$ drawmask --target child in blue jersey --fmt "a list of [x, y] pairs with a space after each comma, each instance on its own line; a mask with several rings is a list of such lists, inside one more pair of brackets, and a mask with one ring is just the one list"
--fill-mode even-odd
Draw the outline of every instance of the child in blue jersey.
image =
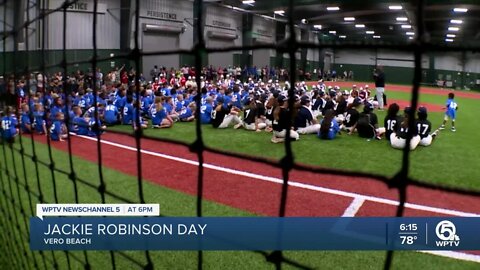
[[32, 126], [30, 116], [30, 112], [29, 107], [27, 104], [23, 104], [22, 107], [22, 113], [20, 121], [21, 125], [20, 123], [22, 133], [31, 133], [32, 131]]
[[5, 113], [1, 118], [1, 132], [3, 141], [5, 141], [9, 143], [13, 143], [15, 137], [18, 133], [18, 123], [17, 119], [13, 113], [13, 108], [9, 106], [5, 109]]
[[119, 113], [118, 109], [114, 104], [113, 106], [113, 101], [109, 100], [105, 109], [104, 120], [106, 125], [114, 125], [119, 123], [118, 117]]
[[106, 126], [102, 125], [102, 123], [100, 119], [95, 120], [95, 118], [90, 118], [88, 121], [88, 131], [87, 135], [93, 137], [95, 137], [104, 132], [106, 128]]
[[94, 99], [93, 90], [91, 88], [87, 88], [87, 92], [84, 97], [86, 102], [86, 108], [87, 108], [93, 105]]
[[64, 122], [64, 114], [61, 112], [57, 112], [54, 120], [50, 128], [50, 136], [53, 141], [64, 141], [67, 137], [66, 128]]
[[164, 107], [167, 114], [174, 122], [178, 121], [178, 115], [180, 115], [176, 112], [174, 104], [173, 99], [172, 97], [165, 97], [165, 100]]
[[76, 133], [78, 135], [88, 135], [89, 131], [89, 119], [87, 118], [82, 117], [82, 110], [80, 107], [76, 106], [73, 108], [74, 116], [72, 120], [71, 119], [73, 128], [71, 131]]
[[149, 112], [149, 109], [153, 102], [151, 95], [151, 90], [143, 90], [141, 96], [141, 101], [140, 105], [142, 112], [143, 115], [148, 116]]
[[77, 98], [76, 96], [73, 102], [74, 105], [77, 106], [83, 110], [86, 110], [87, 106], [87, 98], [85, 96], [84, 90], [80, 90], [78, 93]]
[[200, 114], [201, 119], [200, 119], [202, 124], [210, 124], [211, 122], [211, 116], [213, 109], [213, 100], [211, 97], [207, 97], [206, 99], [206, 103], [205, 104], [201, 106], [200, 110], [201, 114]]
[[150, 116], [152, 120], [152, 127], [155, 128], [168, 128], [172, 126], [173, 124], [173, 120], [167, 113], [163, 105], [162, 104], [162, 98], [160, 97], [156, 97], [155, 99], [155, 103], [151, 106], [150, 111]]
[[125, 125], [130, 125], [132, 124], [134, 115], [133, 116], [134, 111], [133, 102], [133, 97], [129, 96], [127, 97], [127, 101], [124, 107], [123, 108], [123, 118], [122, 123]]
[[454, 93], [448, 93], [448, 98], [446, 102], [445, 113], [445, 115], [443, 123], [439, 129], [441, 130], [445, 129], [445, 125], [448, 120], [451, 119], [452, 123], [451, 131], [455, 132], [456, 130], [455, 126], [456, 114], [457, 109], [458, 111], [458, 106], [454, 99]]
[[185, 109], [187, 104], [185, 100], [184, 101], [184, 96], [182, 94], [178, 94], [175, 101], [175, 111], [180, 114], [180, 112], [184, 110]]
[[196, 104], [193, 102], [191, 102], [188, 106], [183, 109], [182, 110], [179, 114], [179, 120], [182, 122], [190, 122], [194, 120], [195, 118]]
[[137, 108], [133, 108], [133, 112], [132, 125], [133, 129], [135, 130], [147, 128], [147, 121], [146, 121], [142, 118], [141, 114]]
[[330, 110], [327, 110], [323, 119], [320, 125], [320, 129], [318, 133], [318, 137], [321, 139], [331, 140], [335, 138], [337, 134], [340, 130], [338, 123], [335, 119], [335, 113], [333, 110], [329, 109]]
[[37, 134], [42, 134], [47, 135], [46, 124], [46, 122], [44, 118], [45, 114], [43, 105], [39, 103], [38, 103], [36, 104], [35, 104], [33, 112], [33, 118], [34, 120], [33, 125]]
[[[102, 119], [104, 115], [105, 111], [105, 108], [103, 104], [101, 103], [97, 103], [97, 113], [99, 118]], [[84, 117], [86, 117], [90, 118], [95, 117], [95, 106], [92, 106], [85, 112]]]

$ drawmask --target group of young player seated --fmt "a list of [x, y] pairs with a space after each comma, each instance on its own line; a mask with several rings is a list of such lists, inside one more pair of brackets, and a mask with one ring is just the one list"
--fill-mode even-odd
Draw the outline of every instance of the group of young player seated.
[[[409, 133], [409, 107], [405, 108], [403, 114], [399, 115], [400, 107], [395, 103], [390, 105], [384, 123], [384, 127], [379, 127], [378, 117], [374, 112], [376, 101], [372, 98], [368, 85], [358, 88], [354, 84], [351, 90], [341, 91], [339, 87], [327, 87], [321, 80], [310, 89], [304, 81], [292, 86], [287, 81], [282, 87], [277, 81], [255, 81], [251, 78], [244, 82], [223, 75], [217, 82], [209, 82], [201, 78], [201, 89], [197, 91], [195, 79], [191, 77], [181, 85], [176, 81], [170, 83], [156, 79], [153, 83], [144, 84], [137, 92], [134, 84], [103, 85], [95, 91], [89, 88], [71, 92], [68, 96], [61, 91], [37, 92], [21, 105], [19, 123], [12, 108], [7, 108], [2, 117], [2, 131], [5, 139], [12, 139], [18, 132], [17, 123], [22, 133], [50, 134], [52, 140], [61, 141], [67, 138], [67, 131], [86, 136], [97, 136], [109, 126], [116, 125], [132, 125], [134, 129], [145, 128], [172, 128], [176, 122], [190, 122], [195, 120], [197, 107], [196, 97], [200, 98], [200, 123], [221, 129], [230, 127], [259, 132], [272, 132], [272, 143], [279, 143], [284, 141], [288, 133], [293, 140], [298, 140], [300, 135], [315, 134], [322, 139], [333, 139], [343, 131], [369, 139], [381, 139], [384, 134], [394, 148], [404, 148], [408, 136], [412, 135], [409, 148], [413, 149], [418, 145], [429, 146], [438, 132], [431, 133], [432, 127], [427, 118], [427, 109], [421, 106], [418, 110], [413, 132]], [[291, 86], [294, 92], [292, 103], [288, 97]]]

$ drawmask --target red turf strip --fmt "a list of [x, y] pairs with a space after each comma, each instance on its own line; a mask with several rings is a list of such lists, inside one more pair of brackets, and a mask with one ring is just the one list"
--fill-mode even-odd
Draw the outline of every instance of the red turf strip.
[[[210, 169], [205, 169], [204, 195], [205, 199], [220, 203], [259, 214], [273, 216], [278, 215], [281, 185]], [[173, 189], [195, 195], [197, 186], [197, 170], [196, 166], [149, 155], [142, 153], [143, 177], [148, 180]], [[352, 201], [349, 197], [290, 187], [287, 208], [287, 216], [340, 216]], [[382, 198], [398, 200], [397, 190], [390, 189], [384, 184], [374, 180], [333, 175], [323, 175], [293, 170], [290, 176], [292, 181]], [[429, 206], [476, 213], [480, 213], [480, 198], [415, 187], [408, 187], [408, 202]], [[272, 177], [281, 178], [280, 169], [246, 160], [205, 152], [205, 162], [211, 164]], [[137, 172], [136, 163], [136, 152], [123, 149], [113, 146], [102, 144], [103, 165], [130, 175], [136, 176]], [[142, 139], [142, 149], [192, 160], [196, 162], [196, 155], [184, 147], [150, 140]], [[96, 142], [72, 136], [73, 155], [95, 162], [97, 161]], [[358, 215], [379, 216], [391, 216], [396, 213], [391, 210], [396, 207], [383, 204], [367, 202], [360, 210]], [[118, 134], [105, 134], [101, 138], [127, 146], [136, 147], [133, 138]], [[67, 150], [67, 143], [52, 142], [53, 147], [65, 151]], [[419, 212], [409, 209], [405, 212], [406, 216], [417, 216]], [[435, 214], [430, 212], [423, 212], [419, 214], [430, 216]], [[45, 142], [45, 137], [36, 137], [38, 141]]]
[[[443, 109], [444, 106], [436, 104], [421, 102], [418, 105], [418, 107], [423, 106], [427, 108], [428, 112], [442, 112], [446, 111]], [[410, 101], [401, 100], [393, 99], [387, 99], [388, 105], [393, 103], [397, 103], [401, 109], [402, 110], [411, 104]]]

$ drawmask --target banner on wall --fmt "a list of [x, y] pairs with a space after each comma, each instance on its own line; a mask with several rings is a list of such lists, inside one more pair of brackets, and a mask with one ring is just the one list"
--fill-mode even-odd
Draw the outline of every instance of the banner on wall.
[[[77, 1], [67, 7], [67, 11], [70, 12], [80, 12], [93, 13], [94, 11], [94, 4], [92, 0], [92, 2], [84, 1]], [[57, 9], [62, 7], [65, 1], [61, 0], [52, 0], [48, 1], [48, 9], [53, 10]], [[102, 14], [106, 13], [107, 11], [107, 5], [103, 3], [98, 3], [97, 6], [97, 13]], [[63, 11], [63, 9], [60, 10]]]

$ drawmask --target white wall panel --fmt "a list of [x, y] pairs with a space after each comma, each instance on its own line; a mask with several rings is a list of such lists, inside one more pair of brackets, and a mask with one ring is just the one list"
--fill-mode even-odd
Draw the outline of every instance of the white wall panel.
[[480, 53], [467, 53], [466, 58], [465, 71], [467, 72], [480, 73]]
[[[194, 30], [191, 24], [193, 24], [193, 2], [180, 0], [176, 1], [168, 0], [145, 0], [140, 2], [140, 8], [139, 12], [140, 16], [139, 20], [140, 28], [144, 23], [151, 24], [169, 26], [183, 26], [185, 30], [183, 33], [179, 34], [179, 47], [172, 48], [165, 46], [160, 47], [159, 50], [168, 51], [180, 49], [184, 49], [187, 50], [193, 48], [193, 32]], [[132, 16], [132, 31], [130, 48], [134, 48], [135, 16]], [[139, 45], [141, 49], [143, 47], [142, 42], [141, 35], [139, 35]]]
[[[0, 18], [2, 18], [0, 21], [0, 32], [7, 31], [11, 31], [13, 27], [10, 27], [14, 24], [13, 9], [13, 2], [11, 1], [7, 1], [7, 3], [0, 6]], [[7, 51], [13, 51], [14, 49], [13, 42], [13, 38], [11, 35], [10, 37], [6, 39], [5, 49], [4, 47], [3, 40], [0, 40], [0, 52]], [[6, 8], [7, 15], [5, 19], [4, 14]], [[4, 23], [6, 23], [6, 27], [4, 29]]]
[[375, 63], [375, 51], [371, 50], [354, 50], [356, 51], [348, 50], [336, 50], [334, 56], [335, 60], [335, 64], [346, 64], [369, 65], [374, 65]]
[[462, 69], [461, 59], [461, 55], [462, 54], [458, 53], [449, 52], [449, 53], [436, 54], [435, 57], [435, 61], [434, 68], [437, 70], [444, 70], [461, 71]]
[[[120, 45], [120, 2], [113, 0], [99, 0], [98, 3], [104, 5], [107, 10], [103, 13], [97, 13], [97, 25], [96, 29], [97, 33], [97, 49], [119, 49]], [[66, 25], [66, 45], [67, 49], [93, 49], [93, 13], [89, 12], [79, 12], [71, 10], [67, 12]], [[48, 42], [47, 49], [63, 49], [63, 30], [64, 24], [63, 15], [63, 11], [53, 13], [47, 17], [47, 29]], [[94, 1], [79, 1], [88, 3], [89, 7], [93, 5]], [[55, 6], [51, 4], [50, 7], [52, 8]]]
[[[318, 61], [318, 50], [316, 49], [308, 49], [307, 52], [307, 60], [310, 61]], [[308, 42], [317, 44], [318, 42], [317, 34], [311, 31], [309, 31], [308, 36]]]
[[[253, 16], [252, 33], [252, 38], [258, 41], [257, 43], [270, 44], [275, 44], [276, 32], [275, 22], [273, 20], [269, 20], [263, 17], [257, 16]], [[254, 50], [252, 53], [252, 59], [253, 65], [258, 67], [262, 67], [267, 65], [270, 66], [270, 57], [276, 57], [276, 51], [272, 49], [263, 49], [261, 50]]]

